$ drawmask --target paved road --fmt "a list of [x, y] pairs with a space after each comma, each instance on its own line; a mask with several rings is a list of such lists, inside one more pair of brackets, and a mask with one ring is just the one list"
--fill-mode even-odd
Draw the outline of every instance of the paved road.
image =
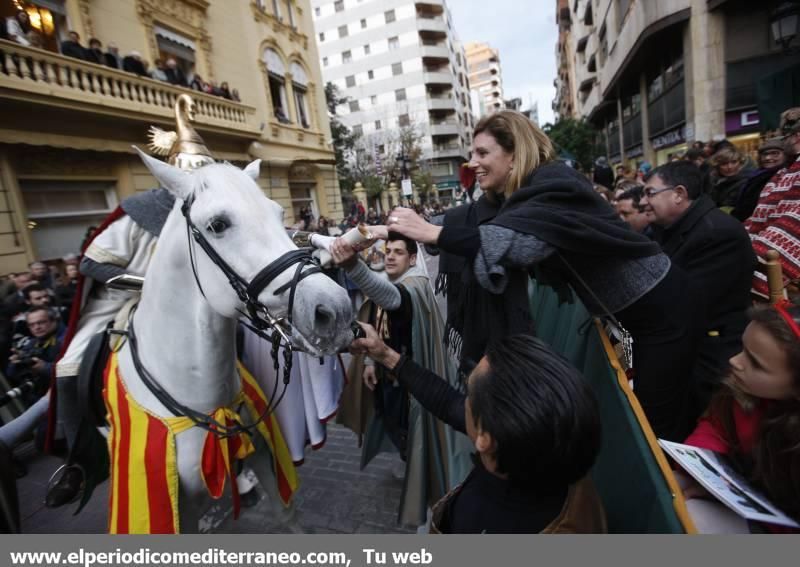
[[[397, 525], [396, 519], [403, 482], [392, 473], [403, 466], [397, 454], [380, 454], [364, 471], [359, 470], [360, 454], [355, 435], [341, 426], [328, 425], [328, 442], [316, 452], [309, 449], [304, 464], [298, 469], [301, 483], [294, 502], [297, 523], [303, 531], [311, 533], [413, 533], [414, 529]], [[17, 483], [22, 512], [22, 528], [24, 533], [105, 533], [107, 521], [107, 482], [98, 487], [91, 501], [79, 515], [73, 516], [75, 504], [54, 510], [46, 509], [43, 503], [46, 484], [50, 475], [62, 462], [58, 459], [37, 454], [30, 444], [16, 451], [29, 468], [28, 474]], [[257, 507], [244, 509], [238, 520], [233, 521], [225, 500], [208, 516], [202, 530], [241, 533], [288, 533], [289, 529], [263, 499]], [[438, 258], [427, 256], [426, 263], [432, 279], [437, 275]]]

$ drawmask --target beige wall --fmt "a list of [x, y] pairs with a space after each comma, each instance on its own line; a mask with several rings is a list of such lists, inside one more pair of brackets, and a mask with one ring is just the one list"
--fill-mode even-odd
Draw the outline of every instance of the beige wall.
[[[238, 133], [234, 122], [204, 130], [202, 121], [196, 125], [214, 155], [242, 164], [258, 157], [265, 161], [258, 182], [267, 195], [286, 208], [286, 224], [294, 222], [289, 184], [290, 165], [298, 160], [308, 163], [316, 182], [315, 198], [320, 214], [339, 220], [343, 216], [340, 193], [329, 142], [331, 137], [309, 0], [298, 0], [293, 3], [296, 30], [270, 15], [272, 2], [266, 2], [267, 12], [258, 10], [255, 0], [67, 0], [69, 26], [80, 33], [85, 44], [92, 35], [107, 45], [114, 41], [123, 56], [136, 49], [152, 65], [157, 55], [152, 25], [159, 24], [191, 38], [196, 44], [197, 70], [205, 80], [225, 81], [238, 90], [249, 118]], [[169, 125], [168, 119], [146, 114], [136, 115], [136, 104], [121, 112], [94, 96], [77, 97], [48, 89], [46, 83], [29, 80], [24, 90], [0, 92], [0, 202], [2, 209], [14, 211], [19, 238], [0, 236], [0, 274], [24, 268], [37, 255], [29, 233], [18, 182], [21, 177], [69, 181], [101, 178], [115, 180], [118, 200], [155, 186], [155, 181], [130, 148], [132, 143], [144, 148], [149, 124]], [[279, 124], [274, 117], [261, 56], [266, 45], [280, 53], [287, 70], [287, 98], [292, 116], [295, 112], [289, 68], [293, 61], [300, 64], [308, 76], [307, 112], [310, 116], [310, 127]], [[20, 121], [20, 105], [29, 98], [39, 104], [41, 111]], [[8, 233], [9, 215], [0, 220], [0, 233]], [[9, 95], [12, 105], [3, 104], [4, 97]]]

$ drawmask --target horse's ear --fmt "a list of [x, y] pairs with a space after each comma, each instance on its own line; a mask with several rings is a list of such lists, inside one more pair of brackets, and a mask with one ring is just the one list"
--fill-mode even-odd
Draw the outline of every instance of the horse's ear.
[[158, 181], [160, 186], [168, 190], [176, 197], [184, 200], [192, 193], [192, 187], [191, 176], [185, 171], [152, 157], [141, 151], [138, 147], [134, 146], [140, 157], [148, 169]]
[[245, 167], [243, 171], [255, 181], [257, 181], [259, 177], [260, 173], [260, 169], [261, 159], [256, 159]]

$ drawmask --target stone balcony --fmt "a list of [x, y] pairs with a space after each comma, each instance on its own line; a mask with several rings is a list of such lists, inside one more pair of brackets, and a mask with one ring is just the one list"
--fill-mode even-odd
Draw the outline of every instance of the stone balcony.
[[94, 116], [99, 120], [107, 118], [139, 123], [157, 123], [171, 125], [174, 120], [173, 106], [178, 96], [185, 93], [191, 94], [195, 102], [195, 124], [198, 129], [230, 138], [257, 139], [261, 131], [255, 108], [236, 102], [111, 68], [64, 56], [47, 51], [0, 40], [0, 97], [6, 107], [13, 100], [30, 109], [30, 105], [74, 111]]

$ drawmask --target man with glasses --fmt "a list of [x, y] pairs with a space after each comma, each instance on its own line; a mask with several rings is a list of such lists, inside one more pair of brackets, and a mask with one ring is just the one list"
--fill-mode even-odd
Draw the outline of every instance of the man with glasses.
[[[645, 210], [656, 228], [655, 237], [671, 260], [686, 272], [698, 307], [695, 323], [702, 334], [691, 380], [691, 417], [695, 419], [705, 410], [711, 396], [726, 368], [728, 359], [741, 350], [741, 336], [747, 323], [745, 312], [750, 300], [749, 288], [756, 260], [746, 232], [740, 223], [717, 208], [709, 196], [702, 193], [703, 178], [699, 169], [692, 162], [680, 161], [659, 166], [648, 178], [640, 204]], [[674, 298], [680, 302], [686, 298]]]
[[[796, 290], [800, 283], [800, 106], [786, 111], [781, 115], [781, 129], [786, 153], [792, 156], [793, 161], [787, 160], [788, 167], [779, 170], [763, 188], [754, 211], [745, 224], [760, 263], [765, 261], [767, 251], [774, 250], [778, 252], [783, 271], [784, 285], [791, 290]], [[765, 298], [770, 297], [765, 274], [757, 270], [752, 281], [752, 290], [755, 295]]]

